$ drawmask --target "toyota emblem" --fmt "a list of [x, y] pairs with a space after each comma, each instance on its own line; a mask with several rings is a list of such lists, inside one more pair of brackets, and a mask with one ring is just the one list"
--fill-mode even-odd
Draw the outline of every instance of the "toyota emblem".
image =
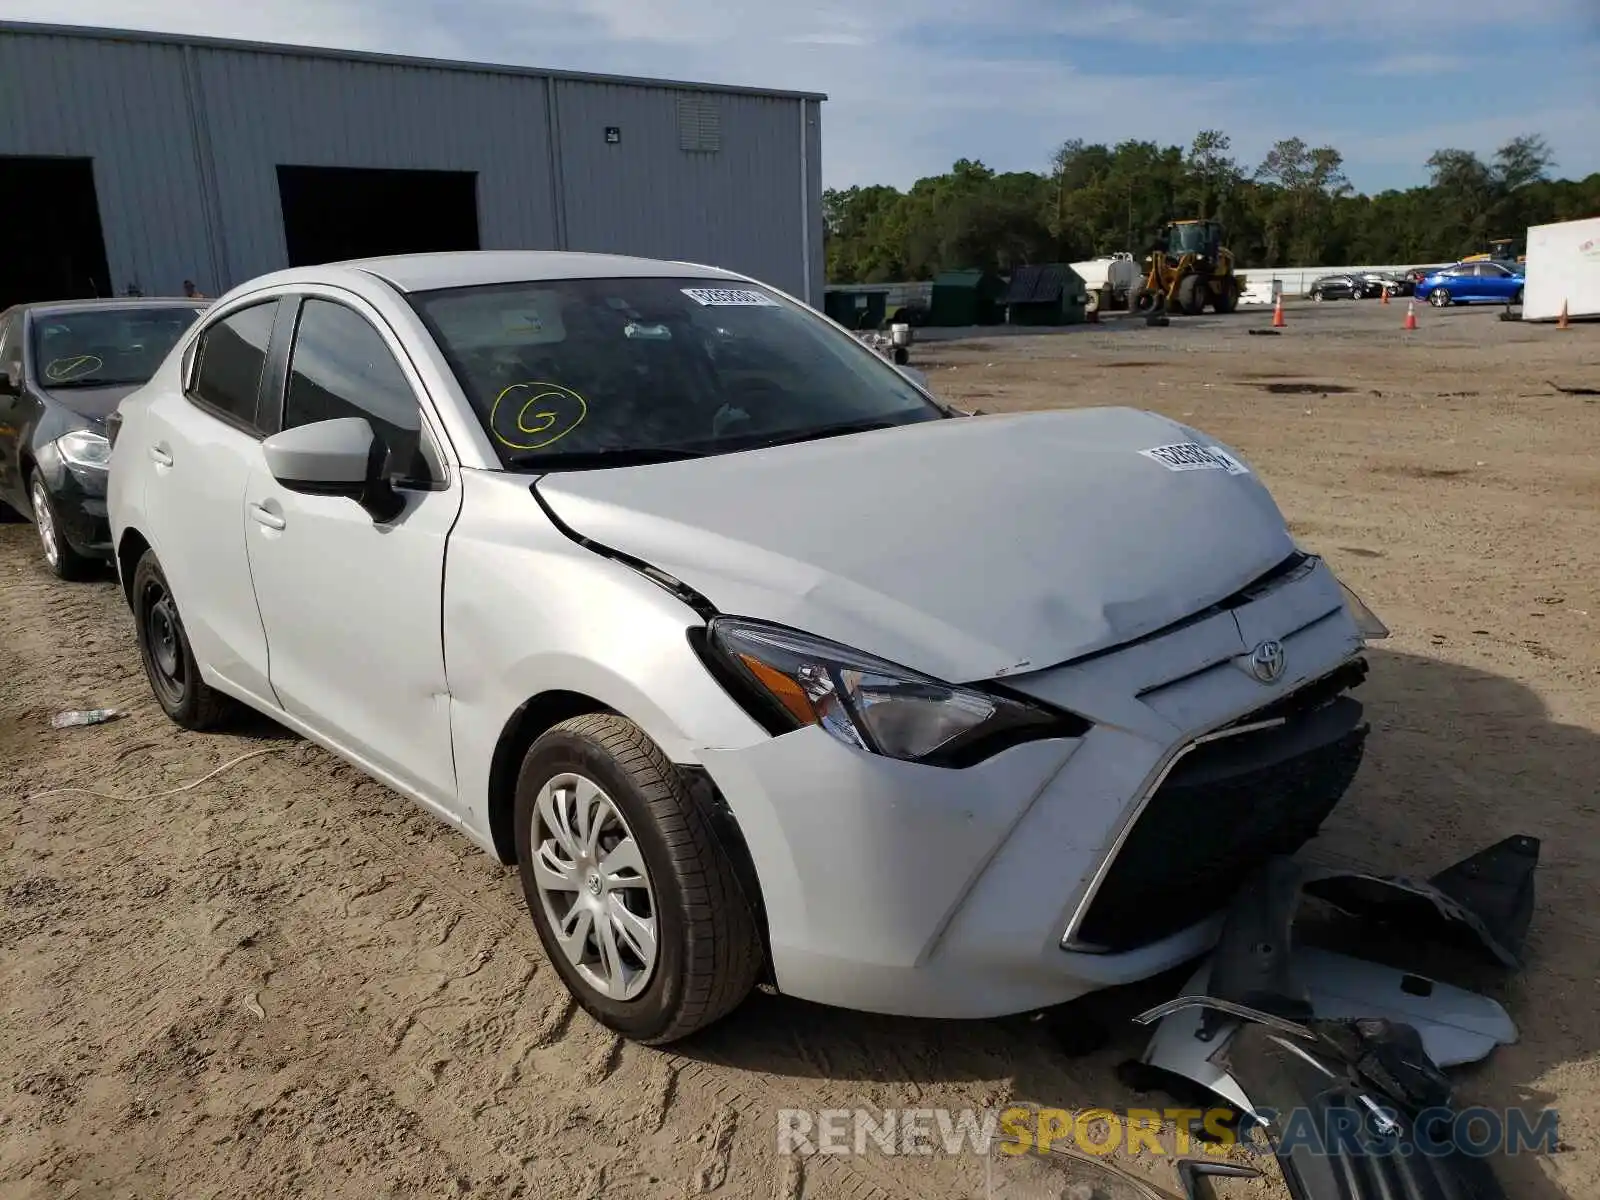
[[1284, 673], [1286, 665], [1286, 656], [1282, 644], [1276, 640], [1266, 640], [1257, 645], [1250, 654], [1250, 671], [1258, 681], [1264, 684], [1271, 684], [1281, 678]]

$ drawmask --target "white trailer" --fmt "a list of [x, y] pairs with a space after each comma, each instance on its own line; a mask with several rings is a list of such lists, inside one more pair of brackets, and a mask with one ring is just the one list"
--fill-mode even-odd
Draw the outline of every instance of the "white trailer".
[[1558, 320], [1564, 308], [1570, 317], [1600, 317], [1600, 217], [1587, 219], [1529, 227], [1527, 237], [1526, 281], [1522, 307], [1522, 319], [1526, 321]]

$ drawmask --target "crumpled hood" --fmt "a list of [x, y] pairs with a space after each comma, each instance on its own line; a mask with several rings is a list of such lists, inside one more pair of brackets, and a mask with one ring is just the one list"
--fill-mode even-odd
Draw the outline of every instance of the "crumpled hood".
[[1172, 468], [1140, 451], [1205, 439], [1159, 415], [1121, 407], [951, 419], [768, 449], [651, 466], [545, 475], [535, 484], [538, 494], [572, 531], [670, 573], [703, 595], [723, 613], [773, 621], [839, 642], [952, 682], [971, 682], [1056, 664], [1151, 633], [1227, 597], [1294, 552], [1293, 542], [1275, 503], [1253, 472]]

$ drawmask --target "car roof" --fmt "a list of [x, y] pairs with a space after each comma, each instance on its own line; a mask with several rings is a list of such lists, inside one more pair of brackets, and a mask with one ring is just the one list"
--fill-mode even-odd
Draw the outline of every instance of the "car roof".
[[181, 297], [103, 297], [101, 298], [40, 302], [29, 302], [13, 306], [8, 312], [23, 312], [38, 315], [62, 315], [106, 309], [171, 308], [203, 309], [209, 304], [210, 300], [199, 300]]
[[554, 251], [460, 251], [401, 255], [350, 260], [276, 272], [252, 281], [255, 288], [310, 283], [335, 283], [355, 272], [379, 278], [403, 293], [464, 287], [551, 280], [614, 278], [666, 278], [687, 276], [743, 281], [746, 277], [707, 265], [617, 255]]

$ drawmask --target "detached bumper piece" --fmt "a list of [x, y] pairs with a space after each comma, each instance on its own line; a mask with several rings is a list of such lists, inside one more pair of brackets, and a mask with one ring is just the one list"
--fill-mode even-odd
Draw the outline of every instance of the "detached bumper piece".
[[1304, 893], [1314, 895], [1353, 916], [1396, 928], [1415, 941], [1450, 945], [1506, 967], [1517, 967], [1531, 918], [1539, 840], [1521, 836], [1506, 839], [1425, 881], [1308, 867], [1281, 857], [1267, 863], [1236, 896], [1214, 955], [1196, 973], [1181, 996], [1135, 1019], [1157, 1027], [1142, 1061], [1145, 1078], [1172, 1079], [1175, 1091], [1198, 1084], [1266, 1133], [1294, 1200], [1505, 1200], [1488, 1159], [1456, 1145], [1451, 1085], [1441, 1068], [1481, 1059], [1518, 1036], [1510, 1018], [1496, 1001], [1426, 977], [1293, 943], [1294, 920]]
[[1414, 1028], [1372, 1019], [1348, 1022], [1314, 1022], [1311, 1041], [1290, 1038], [1257, 1024], [1242, 1025], [1220, 1054], [1222, 1064], [1259, 1106], [1275, 1111], [1266, 1129], [1291, 1197], [1306, 1200], [1510, 1200], [1487, 1160], [1456, 1149], [1448, 1117], [1451, 1084], [1428, 1059]]

